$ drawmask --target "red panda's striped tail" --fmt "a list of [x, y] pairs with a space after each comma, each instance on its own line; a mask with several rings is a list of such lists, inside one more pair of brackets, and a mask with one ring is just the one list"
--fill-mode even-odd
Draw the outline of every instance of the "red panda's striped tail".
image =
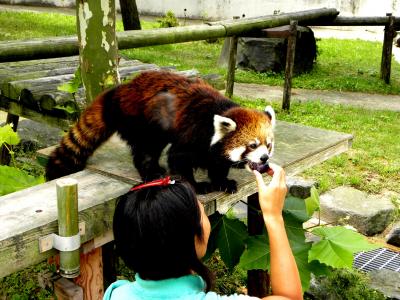
[[104, 118], [105, 102], [112, 100], [107, 98], [108, 92], [97, 98], [90, 107], [87, 108], [78, 121], [65, 135], [56, 149], [50, 155], [46, 168], [46, 180], [52, 180], [82, 170], [85, 166], [88, 159], [98, 147], [110, 137], [116, 131], [110, 125], [105, 122]]

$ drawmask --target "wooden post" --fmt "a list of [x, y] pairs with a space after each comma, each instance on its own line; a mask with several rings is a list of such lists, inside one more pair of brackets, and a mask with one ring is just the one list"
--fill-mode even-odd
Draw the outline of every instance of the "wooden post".
[[[0, 147], [0, 165], [9, 165], [11, 158], [11, 157], [6, 147]], [[13, 131], [16, 132], [17, 130], [19, 118], [19, 116], [9, 113], [8, 112], [6, 120], [6, 124], [12, 124]]]
[[231, 98], [233, 94], [234, 82], [236, 63], [238, 36], [234, 36], [230, 38], [230, 42], [228, 67], [227, 78], [227, 83], [225, 95], [230, 98]]
[[[270, 280], [269, 275], [267, 271], [259, 270], [248, 270], [248, 280], [247, 284], [248, 290], [248, 295], [261, 298], [269, 294], [270, 288]], [[258, 235], [262, 234], [264, 226], [264, 221], [261, 213], [257, 213], [261, 210], [260, 207], [258, 197], [258, 193], [248, 196], [248, 207], [253, 208], [251, 209], [248, 208], [248, 231], [249, 235]]]
[[[58, 224], [59, 236], [64, 237], [71, 237], [79, 234], [78, 213], [78, 205], [77, 182], [75, 179], [67, 178], [56, 180], [57, 194]], [[60, 273], [63, 277], [70, 278], [78, 277], [80, 270], [80, 254], [79, 249], [71, 251], [60, 251]]]
[[389, 22], [388, 25], [385, 25], [384, 34], [384, 38], [382, 50], [381, 65], [381, 70], [380, 74], [381, 80], [382, 78], [387, 85], [390, 81], [391, 69], [392, 49], [393, 45], [393, 39], [395, 35], [394, 26], [394, 21], [395, 19], [390, 12], [385, 15], [389, 18]]
[[[233, 94], [234, 82], [236, 63], [237, 49], [238, 37], [237, 36], [233, 36], [225, 39], [224, 47], [228, 46], [228, 57], [227, 68], [228, 66], [227, 75], [227, 81], [225, 95], [229, 98], [231, 98]], [[234, 16], [233, 19], [236, 20], [240, 18], [239, 16]], [[221, 55], [223, 54], [222, 52]]]
[[288, 110], [290, 109], [291, 91], [293, 71], [295, 58], [295, 53], [297, 34], [297, 21], [290, 21], [290, 25], [289, 34], [287, 42], [287, 53], [286, 58], [285, 75], [285, 79], [283, 95], [282, 109], [289, 111]]
[[102, 300], [104, 293], [103, 273], [102, 256], [102, 247], [92, 249], [89, 253], [81, 254], [81, 275], [73, 280], [74, 282], [83, 288], [84, 298], [82, 299], [89, 300]]

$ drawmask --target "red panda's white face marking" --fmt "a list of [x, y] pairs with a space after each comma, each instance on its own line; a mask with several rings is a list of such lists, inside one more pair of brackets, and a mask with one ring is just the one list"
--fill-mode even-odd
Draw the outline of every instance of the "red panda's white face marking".
[[[241, 108], [235, 108], [230, 110], [225, 117], [219, 116], [214, 116], [214, 127], [215, 131], [211, 144], [212, 145], [220, 141], [223, 143], [223, 150], [227, 158], [234, 163], [244, 166], [250, 163], [264, 165], [268, 163], [268, 159], [273, 155], [274, 145], [274, 137], [273, 130], [275, 123], [275, 113], [271, 107], [267, 107], [265, 113]], [[249, 166], [245, 167], [250, 170]]]

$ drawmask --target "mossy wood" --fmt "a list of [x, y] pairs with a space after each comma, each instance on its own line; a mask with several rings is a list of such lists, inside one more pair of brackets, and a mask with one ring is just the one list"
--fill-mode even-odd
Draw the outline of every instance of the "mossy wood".
[[[200, 25], [194, 25], [181, 27], [163, 28], [148, 30], [117, 32], [118, 49], [125, 49], [156, 45], [178, 43], [247, 34], [247, 32], [289, 24], [290, 20], [294, 19], [305, 22], [332, 21], [340, 13], [335, 9], [322, 8], [318, 9], [254, 18], [224, 21]], [[0, 43], [0, 62], [11, 61], [26, 60], [66, 56], [70, 56], [78, 54], [78, 41], [77, 37], [72, 36], [70, 37], [59, 37], [35, 39], [23, 41], [9, 41]]]
[[[86, 222], [86, 232], [81, 238], [82, 243], [91, 241], [89, 248], [98, 247], [112, 239], [110, 232], [112, 225], [112, 218], [116, 199], [129, 190], [132, 185], [140, 182], [140, 178], [131, 163], [132, 159], [128, 147], [115, 136], [102, 146], [90, 160], [86, 170], [67, 176], [78, 180], [79, 206], [79, 220]], [[38, 247], [38, 238], [57, 231], [57, 218], [55, 181], [51, 181], [44, 184], [11, 194], [0, 197], [0, 218], [2, 222], [0, 233], [0, 277], [4, 276], [38, 262], [54, 254], [53, 250], [40, 254]], [[288, 175], [294, 175], [312, 166], [349, 149], [352, 139], [351, 135], [278, 121], [276, 132], [276, 149], [273, 161], [284, 166]], [[199, 200], [204, 203], [207, 213], [212, 215], [216, 210], [224, 212], [237, 202], [255, 193], [256, 189], [254, 178], [248, 171], [233, 169], [229, 176], [238, 181], [239, 191], [234, 194], [228, 194], [221, 192], [216, 192], [205, 195], [199, 195]], [[54, 148], [50, 147], [42, 150], [38, 154], [43, 163]], [[204, 179], [206, 175], [202, 171], [196, 174], [197, 179]]]

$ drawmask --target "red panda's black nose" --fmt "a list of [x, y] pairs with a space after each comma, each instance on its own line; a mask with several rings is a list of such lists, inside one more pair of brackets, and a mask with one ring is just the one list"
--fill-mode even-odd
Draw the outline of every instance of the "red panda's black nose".
[[267, 154], [265, 154], [261, 156], [260, 159], [262, 163], [266, 163], [268, 161], [269, 157]]

